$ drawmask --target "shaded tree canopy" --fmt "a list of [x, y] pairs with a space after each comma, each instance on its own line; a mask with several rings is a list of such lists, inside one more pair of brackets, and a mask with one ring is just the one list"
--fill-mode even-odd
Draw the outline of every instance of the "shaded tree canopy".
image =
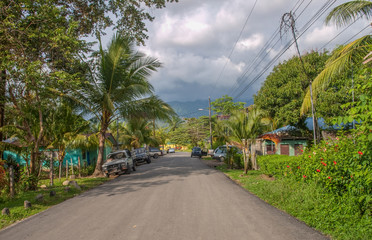
[[232, 113], [233, 111], [238, 110], [244, 109], [245, 102], [233, 102], [233, 98], [227, 95], [225, 95], [220, 98], [216, 99], [215, 101], [211, 102], [212, 108], [212, 110], [219, 114], [228, 115]]
[[[302, 121], [300, 114], [300, 108], [305, 95], [305, 92], [309, 84], [308, 79], [302, 70], [301, 64], [299, 58], [296, 56], [275, 66], [273, 70], [266, 79], [258, 93], [254, 97], [255, 105], [259, 108], [268, 113], [268, 117], [278, 120], [280, 125], [288, 125], [286, 124], [295, 125]], [[323, 68], [328, 56], [326, 53], [319, 53], [314, 51], [303, 56], [305, 68], [309, 76], [313, 79]]]

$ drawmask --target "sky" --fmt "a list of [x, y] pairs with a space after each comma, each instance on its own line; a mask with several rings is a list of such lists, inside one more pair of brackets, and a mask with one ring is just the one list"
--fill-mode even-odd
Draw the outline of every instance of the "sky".
[[[282, 37], [279, 32], [282, 15], [292, 11], [296, 20], [296, 33], [299, 37], [298, 43], [301, 54], [314, 50], [332, 49], [336, 46], [367, 34], [371, 34], [371, 26], [367, 27], [369, 22], [361, 18], [345, 30], [345, 27], [338, 28], [334, 25], [324, 25], [324, 19], [331, 9], [347, 1], [305, 0], [179, 0], [179, 3], [170, 3], [163, 9], [150, 9], [150, 13], [155, 16], [155, 21], [147, 23], [149, 37], [144, 46], [140, 46], [138, 50], [158, 59], [163, 63], [163, 67], [153, 74], [149, 79], [155, 89], [155, 94], [167, 102], [174, 101], [186, 101], [207, 100], [210, 95], [212, 101], [226, 94], [233, 97], [235, 101], [251, 102], [254, 95], [260, 88], [265, 78], [276, 64], [290, 58], [297, 53], [293, 45], [286, 51], [288, 44], [293, 38], [290, 32], [283, 32]], [[323, 14], [316, 13], [325, 6]]]

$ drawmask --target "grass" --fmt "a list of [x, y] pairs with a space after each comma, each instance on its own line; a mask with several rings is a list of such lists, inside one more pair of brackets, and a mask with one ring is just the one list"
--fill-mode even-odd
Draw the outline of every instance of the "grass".
[[[0, 199], [0, 211], [4, 208], [9, 208], [10, 212], [9, 216], [4, 215], [0, 215], [0, 229], [10, 225], [18, 221], [38, 213], [47, 209], [52, 206], [62, 202], [79, 194], [89, 189], [99, 185], [110, 179], [106, 178], [81, 178], [74, 180], [81, 186], [81, 190], [79, 190], [74, 187], [70, 185], [70, 192], [65, 191], [65, 186], [61, 185], [65, 179], [62, 179], [60, 182], [58, 179], [54, 181], [54, 186], [47, 189], [39, 189], [35, 191], [22, 192], [17, 194], [13, 199], [3, 195]], [[30, 209], [24, 209], [24, 201], [27, 200], [31, 202], [32, 206]], [[42, 202], [36, 202], [35, 197], [39, 194], [43, 194], [44, 198]], [[39, 186], [44, 184], [48, 186], [49, 184], [49, 180], [42, 180], [39, 182]], [[56, 196], [52, 197], [49, 195], [52, 190], [56, 192]]]
[[227, 169], [224, 165], [217, 168], [220, 170], [238, 183], [243, 187], [263, 200], [276, 207], [303, 221], [308, 225], [335, 239], [344, 240], [363, 240], [372, 239], [372, 217], [367, 215], [361, 216], [353, 198], [351, 197], [342, 197], [329, 194], [315, 184], [310, 184], [302, 182], [295, 182], [286, 178], [278, 179], [269, 178], [258, 171], [250, 171], [248, 175], [242, 175], [243, 170], [235, 170]]

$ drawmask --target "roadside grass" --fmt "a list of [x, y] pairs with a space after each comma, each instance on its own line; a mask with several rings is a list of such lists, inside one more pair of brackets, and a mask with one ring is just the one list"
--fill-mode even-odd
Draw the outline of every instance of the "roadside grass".
[[259, 171], [249, 171], [248, 175], [243, 175], [243, 170], [227, 169], [226, 165], [216, 167], [233, 180], [243, 187], [263, 200], [295, 217], [333, 239], [344, 240], [357, 240], [355, 239], [365, 240], [372, 239], [372, 216], [361, 216], [353, 198], [336, 196], [326, 192], [321, 188], [313, 183], [296, 182], [287, 178], [282, 178], [278, 179], [270, 178]]
[[[19, 192], [12, 200], [7, 196], [0, 196], [0, 211], [4, 208], [9, 208], [10, 212], [10, 216], [4, 215], [0, 215], [0, 229], [4, 228], [18, 221], [43, 211], [54, 205], [58, 204], [83, 192], [96, 186], [100, 185], [110, 179], [108, 178], [81, 178], [75, 180], [81, 188], [81, 190], [79, 190], [74, 187], [70, 185], [70, 191], [65, 191], [66, 186], [61, 185], [67, 179], [61, 179], [61, 181], [57, 179], [54, 182], [54, 186], [52, 187], [48, 186], [49, 184], [49, 180], [43, 180], [39, 181], [39, 186], [45, 184], [49, 187], [46, 189], [39, 189], [35, 191]], [[28, 209], [24, 209], [24, 203], [25, 199], [31, 202], [32, 207]], [[43, 201], [39, 202], [34, 199], [39, 194], [43, 194]], [[50, 193], [52, 190], [56, 192], [55, 196], [51, 197]]]

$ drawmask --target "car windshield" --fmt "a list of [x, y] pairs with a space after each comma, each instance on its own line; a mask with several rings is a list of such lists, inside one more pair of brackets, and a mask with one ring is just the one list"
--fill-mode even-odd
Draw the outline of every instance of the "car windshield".
[[196, 147], [192, 150], [195, 151], [201, 151], [201, 148], [197, 147]]
[[107, 162], [109, 162], [113, 160], [124, 158], [125, 158], [125, 154], [122, 152], [118, 152], [120, 153], [112, 153], [107, 156]]

